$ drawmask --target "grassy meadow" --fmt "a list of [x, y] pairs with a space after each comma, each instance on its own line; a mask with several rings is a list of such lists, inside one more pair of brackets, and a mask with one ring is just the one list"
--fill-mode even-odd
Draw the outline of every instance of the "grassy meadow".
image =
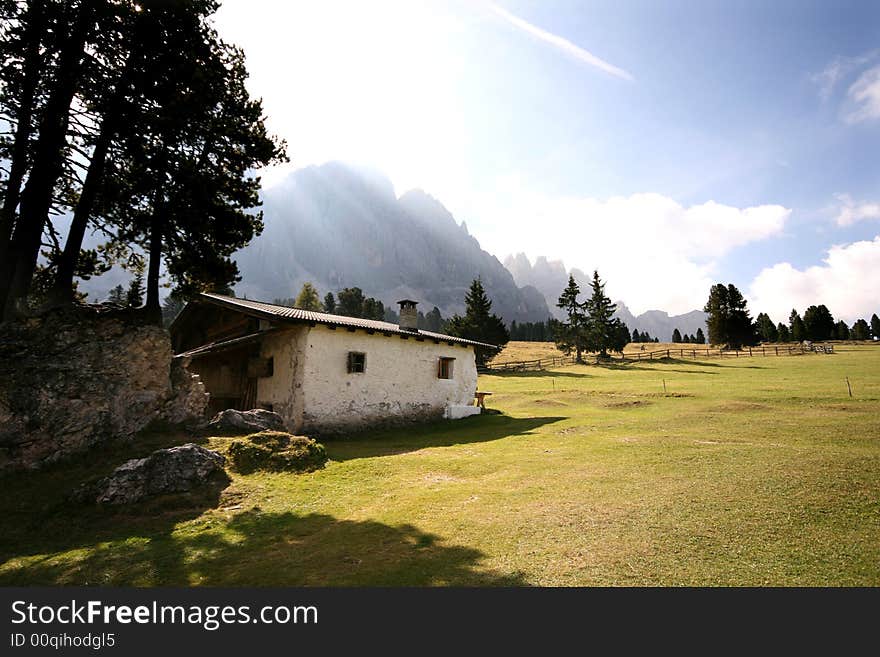
[[[226, 489], [154, 500], [133, 511], [71, 504], [64, 497], [78, 482], [161, 446], [183, 442], [185, 435], [150, 433], [131, 445], [117, 447], [34, 474], [6, 477], [0, 508], [0, 584], [237, 585], [880, 585], [880, 345], [838, 345], [833, 355], [659, 361], [601, 366], [565, 366], [552, 371], [482, 376], [478, 388], [494, 393], [486, 401], [495, 412], [464, 420], [361, 435], [325, 443], [331, 460], [323, 470], [308, 474], [234, 474]], [[208, 447], [224, 450], [229, 438], [203, 438]], [[852, 382], [853, 398], [849, 398], [844, 377]]]

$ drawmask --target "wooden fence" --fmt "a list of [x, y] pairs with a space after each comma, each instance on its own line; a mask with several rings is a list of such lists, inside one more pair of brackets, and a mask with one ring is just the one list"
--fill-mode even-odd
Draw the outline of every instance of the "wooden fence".
[[[669, 359], [675, 358], [684, 359], [688, 358], [693, 359], [710, 357], [729, 358], [764, 356], [786, 356], [800, 354], [807, 352], [824, 353], [833, 353], [833, 345], [799, 344], [795, 345], [778, 345], [743, 348], [739, 350], [727, 350], [716, 348], [674, 348], [645, 352], [635, 352], [620, 354], [611, 354], [604, 360], [597, 354], [589, 354], [582, 357], [583, 362], [593, 364], [615, 362], [619, 363]], [[539, 371], [552, 367], [575, 363], [575, 356], [561, 356], [527, 361], [513, 361], [493, 364], [478, 368], [479, 373], [492, 373], [518, 371]]]

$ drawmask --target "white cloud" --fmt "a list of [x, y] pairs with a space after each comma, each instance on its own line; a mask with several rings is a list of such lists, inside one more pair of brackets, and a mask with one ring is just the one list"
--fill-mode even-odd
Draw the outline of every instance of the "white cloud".
[[607, 283], [608, 296], [623, 300], [635, 314], [651, 309], [661, 309], [673, 313], [687, 312], [703, 306], [714, 277], [716, 260], [736, 247], [780, 234], [791, 211], [777, 204], [739, 209], [712, 201], [687, 207], [661, 194], [644, 193], [606, 199], [548, 197], [525, 190], [517, 178], [508, 178], [481, 198], [473, 198], [465, 216], [479, 218], [479, 222], [468, 222], [484, 249], [501, 256], [522, 251], [533, 259], [540, 255], [562, 259], [569, 268], [574, 267], [590, 272], [596, 268]]
[[859, 77], [848, 89], [847, 96], [851, 106], [844, 118], [849, 123], [855, 123], [880, 118], [880, 64], [862, 73]]
[[786, 322], [792, 307], [801, 312], [810, 305], [824, 303], [835, 317], [851, 324], [858, 318], [867, 318], [880, 309], [880, 292], [877, 285], [877, 273], [880, 269], [880, 235], [872, 241], [860, 241], [845, 245], [837, 245], [830, 248], [823, 264], [800, 271], [788, 263], [780, 263], [761, 271], [751, 285], [748, 296], [749, 304], [753, 314], [766, 311], [775, 322]]
[[880, 219], [880, 203], [876, 202], [864, 201], [855, 202], [848, 194], [836, 194], [835, 197], [840, 203], [835, 220], [836, 224], [842, 227], [849, 226], [861, 220]]
[[515, 27], [571, 56], [577, 60], [599, 69], [613, 76], [627, 80], [634, 80], [633, 76], [629, 72], [602, 59], [562, 37], [542, 29], [507, 11], [493, 3], [489, 3], [489, 9], [494, 13]]
[[809, 77], [813, 82], [819, 86], [819, 93], [821, 98], [827, 101], [831, 96], [838, 83], [842, 81], [855, 71], [876, 58], [880, 52], [875, 50], [860, 55], [851, 57], [839, 56], [835, 57], [824, 70]]

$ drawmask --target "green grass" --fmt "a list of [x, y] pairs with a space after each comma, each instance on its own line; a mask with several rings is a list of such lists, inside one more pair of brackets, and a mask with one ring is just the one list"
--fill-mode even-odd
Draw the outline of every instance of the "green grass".
[[[880, 347], [841, 345], [837, 354], [569, 367], [557, 371], [482, 377], [479, 385], [498, 414], [324, 443], [331, 460], [325, 469], [306, 474], [235, 474], [226, 490], [152, 501], [134, 511], [76, 506], [64, 501], [65, 494], [84, 478], [105, 472], [126, 458], [184, 440], [182, 435], [147, 434], [138, 441], [37, 473], [5, 478], [0, 503], [0, 584], [282, 585], [880, 585]], [[208, 438], [206, 445], [224, 450], [231, 438]], [[848, 375], [855, 395], [849, 399], [844, 380]]]

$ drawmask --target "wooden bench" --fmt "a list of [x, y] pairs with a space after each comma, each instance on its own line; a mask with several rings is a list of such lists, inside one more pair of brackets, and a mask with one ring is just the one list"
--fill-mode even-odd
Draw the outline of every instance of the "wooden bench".
[[475, 393], [475, 401], [474, 405], [483, 409], [487, 408], [485, 406], [484, 398], [491, 395], [493, 393], [489, 392], [477, 391]]

